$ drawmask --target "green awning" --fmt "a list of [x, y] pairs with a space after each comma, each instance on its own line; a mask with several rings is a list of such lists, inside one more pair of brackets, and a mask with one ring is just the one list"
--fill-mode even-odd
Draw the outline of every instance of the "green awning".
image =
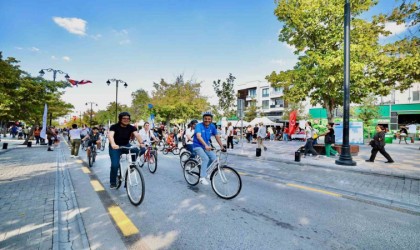
[[398, 115], [403, 115], [416, 114], [420, 114], [420, 110], [405, 110], [403, 111], [397, 111]]

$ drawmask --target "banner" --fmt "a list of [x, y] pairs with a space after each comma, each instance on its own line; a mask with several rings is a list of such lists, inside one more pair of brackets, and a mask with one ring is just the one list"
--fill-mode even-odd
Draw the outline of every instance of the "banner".
[[43, 120], [42, 129], [40, 135], [41, 138], [46, 139], [47, 139], [46, 136], [47, 120], [47, 118], [48, 108], [46, 103], [44, 107]]
[[[364, 144], [363, 133], [363, 122], [350, 122], [349, 125], [349, 144], [358, 144], [362, 145]], [[336, 144], [342, 144], [343, 142], [343, 124], [341, 123], [336, 123], [335, 125], [334, 123], [335, 138]]]
[[289, 135], [291, 135], [295, 133], [296, 127], [296, 121], [297, 111], [295, 110], [290, 113], [289, 120]]

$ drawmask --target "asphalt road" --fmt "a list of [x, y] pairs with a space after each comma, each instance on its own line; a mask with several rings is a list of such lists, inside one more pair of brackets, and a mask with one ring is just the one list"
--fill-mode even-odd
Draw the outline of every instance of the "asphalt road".
[[[243, 184], [242, 191], [235, 199], [226, 201], [217, 197], [210, 186], [201, 186], [191, 187], [185, 182], [179, 162], [179, 156], [159, 154], [158, 168], [155, 174], [151, 174], [146, 167], [142, 169], [146, 183], [146, 196], [142, 204], [137, 207], [131, 205], [124, 189], [116, 190], [109, 190], [109, 157], [107, 151], [100, 153], [96, 163], [91, 170], [93, 175], [105, 187], [106, 197], [102, 197], [103, 204], [109, 204], [109, 200], [118, 205], [140, 232], [134, 237], [121, 237], [128, 248], [171, 249], [356, 249], [420, 249], [419, 231], [420, 227], [420, 216], [341, 197], [340, 192], [334, 192], [334, 188], [339, 191], [357, 192], [362, 194], [364, 189], [368, 195], [370, 189], [382, 189], [387, 185], [362, 186], [366, 183], [386, 182], [379, 177], [341, 171], [333, 172], [317, 168], [300, 168], [293, 171], [289, 165], [276, 162], [267, 162], [251, 161], [243, 157], [229, 156], [229, 162], [241, 172]], [[388, 190], [382, 197], [396, 197], [398, 192]], [[309, 190], [301, 183], [309, 183], [318, 188]], [[74, 176], [73, 184], [78, 185], [78, 178]], [[77, 186], [76, 192], [84, 187]], [[115, 223], [105, 226], [115, 227]]]

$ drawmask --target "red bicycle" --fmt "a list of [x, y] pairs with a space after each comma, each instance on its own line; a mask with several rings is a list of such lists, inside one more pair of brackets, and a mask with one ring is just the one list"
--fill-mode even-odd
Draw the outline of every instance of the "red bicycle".
[[157, 152], [150, 146], [146, 145], [146, 149], [145, 153], [141, 156], [137, 158], [137, 162], [136, 162], [139, 167], [143, 167], [143, 166], [147, 161], [148, 168], [151, 173], [155, 173], [157, 169]]
[[169, 145], [165, 147], [164, 146], [163, 153], [164, 155], [165, 153], [165, 155], [169, 153], [167, 152], [171, 152], [175, 155], [179, 155], [180, 151], [180, 149], [175, 145]]

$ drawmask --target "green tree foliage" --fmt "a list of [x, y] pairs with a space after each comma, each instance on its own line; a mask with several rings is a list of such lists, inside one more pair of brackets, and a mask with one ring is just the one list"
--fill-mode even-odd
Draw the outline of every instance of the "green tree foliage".
[[29, 124], [41, 124], [44, 106], [47, 102], [49, 112], [54, 120], [69, 113], [74, 106], [65, 102], [60, 98], [64, 94], [65, 82], [60, 82], [48, 81], [44, 79], [31, 77], [30, 75], [20, 69], [19, 62], [15, 58], [9, 57], [4, 61], [0, 52], [0, 97], [1, 101], [0, 106], [0, 120], [5, 121], [23, 121]]
[[236, 98], [234, 90], [234, 81], [236, 78], [230, 73], [228, 79], [227, 77], [225, 82], [221, 82], [220, 78], [216, 81], [213, 81], [213, 87], [215, 92], [219, 99], [218, 104], [219, 102], [219, 107], [223, 113], [225, 117], [230, 117], [236, 114], [234, 107], [235, 107], [235, 102]]
[[[279, 40], [295, 47], [295, 54], [299, 55], [298, 62], [292, 70], [273, 72], [265, 78], [275, 86], [284, 88], [284, 97], [287, 102], [297, 103], [309, 97], [312, 105], [320, 104], [327, 110], [328, 120], [332, 121], [333, 110], [343, 102], [343, 61], [344, 33], [343, 0], [279, 0], [275, 14], [283, 24], [279, 37]], [[367, 0], [365, 1], [352, 1], [351, 46], [351, 57], [350, 94], [352, 102], [358, 103], [370, 93], [377, 95], [388, 95], [393, 87], [401, 90], [406, 89], [418, 78], [418, 61], [420, 57], [418, 53], [418, 42], [401, 41], [397, 42], [392, 46], [388, 45], [381, 45], [378, 41], [380, 35], [386, 36], [391, 34], [384, 29], [384, 23], [388, 20], [382, 16], [374, 16], [370, 22], [359, 17], [378, 2], [375, 0]], [[401, 81], [400, 86], [395, 86], [395, 81]]]
[[255, 99], [251, 101], [249, 106], [245, 108], [244, 120], [249, 121], [251, 121], [257, 117], [257, 111], [258, 107], [257, 107]]
[[135, 121], [144, 120], [147, 121], [150, 116], [150, 111], [148, 107], [148, 105], [151, 101], [150, 97], [146, 91], [142, 89], [137, 90], [131, 94], [132, 98], [132, 100], [131, 105], [129, 109], [132, 116], [132, 120], [137, 120]]
[[158, 83], [154, 83], [154, 89], [152, 93], [151, 103], [153, 104], [153, 111], [156, 116], [156, 121], [164, 121], [167, 125], [174, 119], [178, 119], [185, 123], [188, 120], [195, 117], [200, 117], [202, 112], [206, 110], [210, 107], [206, 98], [200, 94], [201, 83], [197, 83], [190, 81], [184, 82], [182, 74], [176, 78], [175, 83], [168, 83], [163, 79]]
[[297, 111], [296, 119], [297, 121], [302, 120], [308, 120], [310, 115], [305, 112], [305, 107], [303, 103], [299, 102], [300, 103], [288, 103], [284, 110], [282, 118], [283, 120], [288, 121], [290, 117], [290, 113], [295, 110]]
[[[112, 124], [116, 123], [119, 120], [116, 120], [119, 113], [125, 111], [129, 111], [130, 109], [127, 105], [118, 103], [117, 108], [117, 113], [116, 110], [115, 102], [110, 102], [107, 106], [105, 110], [100, 110], [96, 112], [95, 119], [96, 123], [100, 125], [105, 125], [107, 126], [109, 122]], [[84, 115], [83, 122], [88, 122], [89, 120], [87, 119], [88, 115]], [[133, 119], [131, 121], [135, 122]], [[87, 113], [89, 112], [84, 112]]]
[[[363, 122], [364, 129], [367, 130], [371, 125], [372, 119], [376, 119], [380, 117], [379, 107], [375, 105], [376, 98], [372, 95], [368, 95], [367, 97], [363, 98], [361, 104], [355, 112], [358, 119], [362, 120]], [[369, 133], [368, 134], [370, 137]]]

